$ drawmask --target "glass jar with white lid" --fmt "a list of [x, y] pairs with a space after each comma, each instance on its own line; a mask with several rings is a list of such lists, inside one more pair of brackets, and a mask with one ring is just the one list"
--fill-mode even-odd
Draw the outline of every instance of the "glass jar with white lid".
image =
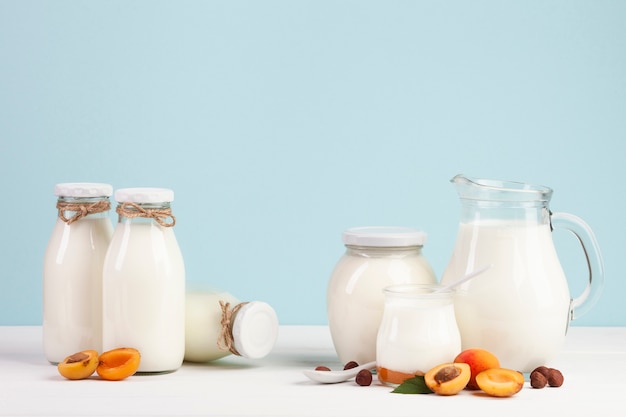
[[342, 239], [346, 249], [344, 254], [338, 261], [331, 275], [327, 289], [327, 306], [328, 322], [334, 347], [340, 359], [344, 363], [355, 361], [361, 364], [376, 360], [376, 344], [377, 334], [382, 318], [385, 300], [383, 289], [388, 286], [402, 284], [436, 284], [436, 277], [429, 263], [421, 251], [427, 238], [426, 233], [418, 229], [407, 227], [393, 227], [376, 226], [351, 228], [343, 232]]

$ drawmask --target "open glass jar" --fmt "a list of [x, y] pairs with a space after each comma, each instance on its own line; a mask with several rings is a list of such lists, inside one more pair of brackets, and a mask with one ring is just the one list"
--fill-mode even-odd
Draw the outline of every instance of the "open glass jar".
[[455, 317], [452, 290], [437, 290], [437, 285], [422, 285], [409, 284], [388, 287], [384, 289], [385, 299], [384, 313], [377, 337], [377, 375], [380, 382], [386, 385], [395, 386], [416, 375], [422, 375], [439, 364], [452, 362], [461, 349], [461, 338]]

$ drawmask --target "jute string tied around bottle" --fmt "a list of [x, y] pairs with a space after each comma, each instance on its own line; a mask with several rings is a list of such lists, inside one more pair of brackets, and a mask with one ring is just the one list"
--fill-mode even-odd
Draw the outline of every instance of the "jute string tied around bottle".
[[220, 300], [219, 303], [222, 310], [221, 331], [217, 343], [218, 348], [222, 350], [227, 350], [236, 355], [241, 356], [235, 347], [234, 338], [232, 332], [235, 314], [248, 302], [243, 302], [236, 305], [230, 310], [230, 303]]
[[[160, 225], [164, 227], [173, 227], [176, 222], [176, 218], [172, 213], [170, 208], [160, 209], [151, 209], [143, 207], [137, 203], [129, 202], [120, 203], [116, 208], [116, 213], [121, 216], [128, 218], [135, 218], [140, 217], [153, 219]], [[168, 217], [172, 221], [167, 222]]]
[[[110, 210], [110, 202], [107, 200], [99, 200], [92, 203], [81, 203], [62, 201], [57, 201], [56, 207], [58, 210], [58, 217], [67, 224], [69, 225], [78, 220], [89, 215], [104, 212]], [[71, 217], [66, 217], [66, 212], [75, 212]]]

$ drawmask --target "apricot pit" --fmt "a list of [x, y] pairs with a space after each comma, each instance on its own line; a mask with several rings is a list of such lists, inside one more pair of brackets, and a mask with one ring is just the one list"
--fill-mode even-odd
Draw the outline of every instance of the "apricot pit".
[[98, 374], [102, 379], [115, 381], [124, 379], [135, 374], [140, 364], [140, 360], [141, 356], [139, 350], [132, 348], [118, 348], [102, 353], [99, 358], [99, 362], [96, 370]]
[[471, 370], [469, 365], [465, 363], [447, 363], [436, 366], [424, 374], [424, 381], [428, 387], [437, 394], [442, 395], [455, 395], [466, 387], [470, 379], [471, 374]]
[[95, 372], [99, 362], [98, 359], [98, 353], [93, 350], [87, 350], [75, 353], [67, 357], [57, 365], [58, 372], [64, 377], [71, 380], [78, 380], [87, 378]]

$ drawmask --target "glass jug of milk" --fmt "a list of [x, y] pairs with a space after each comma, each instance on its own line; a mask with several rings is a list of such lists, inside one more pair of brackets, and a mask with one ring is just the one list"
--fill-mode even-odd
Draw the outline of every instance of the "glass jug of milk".
[[[459, 286], [455, 295], [455, 311], [464, 349], [477, 347], [489, 350], [498, 357], [502, 366], [528, 373], [537, 366], [548, 364], [562, 347], [570, 321], [588, 312], [598, 299], [603, 285], [603, 263], [598, 245], [591, 229], [582, 219], [567, 213], [552, 213], [549, 209], [552, 188], [515, 182], [469, 178], [458, 174], [451, 181], [455, 186], [461, 201], [461, 216], [456, 243], [450, 260], [441, 280], [444, 285], [483, 265], [491, 264], [491, 268], [477, 277]], [[577, 237], [583, 248], [588, 266], [589, 275], [586, 289], [577, 298], [571, 298], [567, 281], [552, 240], [552, 230], [557, 228], [569, 230]]]
[[57, 364], [71, 354], [84, 350], [92, 350], [101, 351], [102, 345], [102, 268], [105, 256], [113, 231], [109, 215], [112, 186], [108, 184], [92, 183], [64, 183], [56, 185], [54, 190], [57, 197], [58, 216], [46, 249], [43, 265], [43, 344], [45, 356], [50, 363]]
[[151, 188], [127, 188], [114, 191], [118, 205], [116, 209], [119, 219], [105, 258], [103, 270], [103, 350], [108, 350], [123, 347], [137, 348], [142, 355], [138, 373], [158, 373], [176, 371], [181, 365], [184, 357], [185, 341], [185, 269], [182, 255], [173, 229], [176, 221], [170, 207], [175, 195], [171, 189]]

